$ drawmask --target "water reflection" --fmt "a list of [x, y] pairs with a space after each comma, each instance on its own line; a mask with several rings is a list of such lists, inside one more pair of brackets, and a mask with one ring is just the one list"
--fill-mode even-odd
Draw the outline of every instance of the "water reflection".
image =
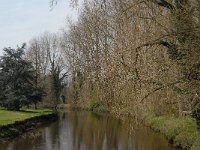
[[[61, 114], [58, 121], [46, 127], [40, 129], [36, 131], [32, 131], [32, 133], [28, 133], [21, 137], [9, 143], [0, 146], [0, 150], [174, 150], [170, 146], [162, 136], [153, 132], [149, 129], [144, 127], [134, 126], [127, 121], [123, 123], [121, 120], [111, 117], [107, 115], [101, 115], [92, 113], [84, 112], [69, 112]], [[134, 132], [129, 132], [131, 128]]]

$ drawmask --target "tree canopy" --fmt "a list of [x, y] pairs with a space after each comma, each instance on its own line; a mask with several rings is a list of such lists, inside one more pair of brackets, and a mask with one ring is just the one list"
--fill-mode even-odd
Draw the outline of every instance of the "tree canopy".
[[7, 48], [4, 49], [4, 54], [0, 59], [0, 69], [1, 67], [0, 74], [1, 93], [0, 102], [1, 106], [2, 106], [8, 109], [15, 110], [19, 110], [21, 107], [29, 105], [33, 103], [37, 99], [41, 99], [42, 94], [41, 93], [42, 89], [35, 88], [33, 82], [35, 77], [34, 73], [34, 69], [31, 62], [28, 61], [23, 58], [26, 44], [23, 44], [22, 47], [18, 47], [17, 49]]

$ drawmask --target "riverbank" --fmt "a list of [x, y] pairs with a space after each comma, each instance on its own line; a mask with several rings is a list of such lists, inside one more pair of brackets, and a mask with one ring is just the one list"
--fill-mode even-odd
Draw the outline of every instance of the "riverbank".
[[146, 114], [144, 118], [144, 123], [155, 131], [159, 132], [165, 136], [171, 144], [172, 144], [176, 147], [179, 147], [184, 149], [195, 150], [200, 150], [200, 133], [196, 122], [194, 118], [187, 116], [188, 117], [183, 117], [163, 116], [157, 116], [153, 114]]
[[[153, 113], [149, 113], [138, 119], [143, 122], [143, 124], [149, 127], [156, 132], [159, 132], [165, 136], [168, 141], [176, 147], [189, 150], [200, 150], [200, 131], [199, 131], [197, 123], [195, 119], [189, 116], [184, 117], [166, 116], [157, 116]], [[88, 107], [81, 107], [77, 105], [67, 105], [67, 109], [76, 110], [83, 110], [99, 112], [107, 112], [111, 113], [116, 116], [121, 117], [127, 116], [132, 117], [130, 113], [122, 112], [113, 113], [103, 108], [100, 108], [96, 107], [92, 109]], [[63, 105], [62, 108], [66, 108]]]
[[23, 133], [32, 129], [34, 129], [42, 125], [56, 120], [58, 116], [48, 109], [44, 109], [32, 110], [32, 109], [17, 111], [9, 111], [4, 109], [0, 109], [0, 142], [3, 142], [16, 137], [23, 134]]

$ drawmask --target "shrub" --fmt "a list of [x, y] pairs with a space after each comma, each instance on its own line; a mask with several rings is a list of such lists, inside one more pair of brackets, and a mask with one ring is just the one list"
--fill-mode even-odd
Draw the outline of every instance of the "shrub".
[[198, 136], [197, 136], [195, 141], [192, 146], [190, 150], [200, 150], [200, 135], [198, 133]]

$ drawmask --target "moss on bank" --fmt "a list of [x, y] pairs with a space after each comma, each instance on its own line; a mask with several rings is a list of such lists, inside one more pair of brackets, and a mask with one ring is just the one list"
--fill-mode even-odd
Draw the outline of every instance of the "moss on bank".
[[146, 125], [150, 126], [153, 130], [158, 131], [165, 135], [166, 137], [174, 146], [183, 148], [184, 149], [196, 150], [200, 150], [200, 132], [198, 131], [198, 127], [196, 122], [193, 118], [189, 117], [180, 117], [162, 116], [157, 116], [153, 114], [146, 114], [144, 120]]
[[55, 114], [51, 111], [47, 109], [31, 110], [13, 111], [9, 111], [2, 109], [0, 109], [0, 142], [5, 141], [9, 139], [14, 138], [18, 136], [31, 129], [33, 129], [38, 127], [46, 123], [52, 122], [58, 118], [57, 114]]

